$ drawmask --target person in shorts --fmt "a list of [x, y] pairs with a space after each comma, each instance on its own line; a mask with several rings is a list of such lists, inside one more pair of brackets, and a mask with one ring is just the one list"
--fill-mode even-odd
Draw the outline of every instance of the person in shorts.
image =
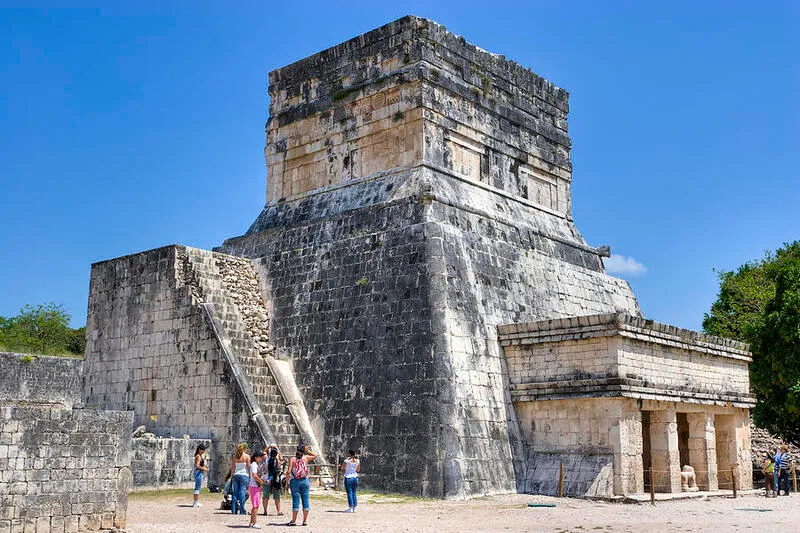
[[310, 506], [309, 498], [310, 486], [308, 464], [317, 457], [310, 448], [301, 443], [298, 446], [294, 457], [290, 458], [289, 466], [285, 483], [290, 490], [292, 495], [292, 520], [286, 525], [295, 527], [302, 500], [303, 514], [303, 520], [302, 525], [306, 527]]
[[258, 529], [262, 528], [257, 523], [258, 508], [261, 504], [261, 488], [265, 483], [258, 474], [259, 466], [264, 462], [265, 456], [264, 451], [256, 451], [252, 456], [252, 462], [250, 468], [250, 476], [248, 490], [251, 504], [250, 523], [248, 527]]
[[278, 516], [282, 516], [281, 507], [281, 497], [283, 485], [282, 458], [277, 446], [271, 444], [265, 451], [267, 458], [259, 470], [260, 477], [265, 480], [262, 490], [264, 516], [268, 515], [268, 503], [271, 496], [275, 503], [276, 513]]

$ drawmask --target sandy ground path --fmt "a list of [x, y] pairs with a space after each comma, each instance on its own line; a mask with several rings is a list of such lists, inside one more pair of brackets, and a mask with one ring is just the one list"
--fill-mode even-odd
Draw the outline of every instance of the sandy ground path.
[[[379, 495], [361, 495], [357, 514], [343, 513], [347, 503], [344, 493], [312, 493], [308, 527], [286, 527], [292, 499], [285, 500], [284, 517], [259, 515], [259, 523], [266, 532], [298, 531], [305, 532], [429, 532], [444, 533], [474, 531], [580, 533], [607, 532], [701, 532], [767, 531], [773, 533], [800, 532], [800, 495], [767, 499], [762, 496], [659, 502], [654, 506], [647, 504], [626, 504], [514, 494], [463, 501], [447, 501], [412, 499]], [[205, 494], [201, 496], [204, 507], [197, 509], [191, 508], [191, 490], [135, 494], [130, 496], [127, 533], [214, 533], [248, 529], [248, 517], [232, 515], [219, 509], [219, 494]], [[529, 508], [528, 503], [556, 503], [556, 508]]]

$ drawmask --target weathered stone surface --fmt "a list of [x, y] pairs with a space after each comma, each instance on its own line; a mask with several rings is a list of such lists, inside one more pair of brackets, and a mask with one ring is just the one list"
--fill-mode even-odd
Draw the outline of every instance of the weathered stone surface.
[[[595, 494], [642, 489], [642, 418], [632, 399], [608, 399], [613, 416], [588, 409], [576, 411], [591, 428], [596, 455], [571, 454], [559, 440], [530, 451], [527, 423], [551, 419], [533, 411], [521, 426], [507, 380], [523, 370], [509, 367], [497, 337], [497, 326], [547, 320], [578, 321], [575, 316], [626, 314], [631, 331], [621, 352], [634, 354], [622, 363], [601, 355], [581, 370], [597, 380], [617, 366], [633, 381], [647, 373], [639, 368], [637, 331], [640, 309], [627, 282], [606, 275], [601, 259], [609, 249], [589, 247], [572, 221], [570, 141], [567, 125], [568, 93], [513, 62], [479, 49], [432, 21], [408, 16], [270, 73], [270, 118], [267, 124], [267, 205], [244, 235], [227, 240], [215, 253], [175, 246], [96, 264], [92, 270], [87, 349], [87, 400], [104, 405], [125, 405], [136, 411], [136, 420], [163, 435], [189, 434], [211, 439], [219, 452], [252, 432], [247, 417], [259, 417], [229, 384], [223, 359], [232, 351], [242, 363], [247, 381], [278, 437], [290, 442], [309, 424], [329, 459], [358, 447], [365, 457], [362, 479], [367, 486], [437, 497], [456, 497], [524, 489], [559, 460], [582, 471], [568, 486]], [[277, 391], [269, 361], [291, 366], [294, 385]], [[216, 308], [225, 340], [202, 320], [197, 303]], [[696, 352], [708, 355], [717, 349], [690, 338]], [[566, 415], [567, 433], [585, 444]], [[562, 405], [551, 404], [555, 420], [568, 410]], [[670, 337], [667, 326], [649, 336]], [[679, 338], [668, 350], [684, 350]], [[677, 367], [690, 363], [676, 355]]]
[[81, 379], [83, 360], [76, 358], [38, 356], [36, 355], [0, 353], [3, 367], [0, 373], [0, 402], [21, 399], [32, 402], [58, 403], [68, 408], [81, 405]]
[[[208, 481], [221, 486], [228, 467], [228, 459], [236, 442], [245, 441], [255, 448], [275, 441], [287, 454], [303, 439], [291, 411], [302, 414], [302, 402], [284, 400], [266, 361], [274, 351], [269, 341], [269, 315], [258, 285], [258, 279], [249, 260], [181, 246], [172, 246], [93, 265], [86, 362], [86, 401], [106, 406], [123, 406], [136, 412], [135, 419], [160, 437], [180, 437], [185, 433], [210, 442], [212, 458]], [[140, 450], [141, 460], [160, 466], [165, 478], [146, 473], [142, 467], [133, 472], [136, 486], [185, 481], [173, 465], [163, 464], [158, 453], [148, 454]], [[202, 305], [213, 305], [214, 317], [207, 316]], [[312, 432], [307, 426], [305, 436]]]
[[[555, 460], [587, 471], [587, 466], [575, 466], [575, 455], [595, 458], [600, 451], [612, 455], [613, 484], [603, 485], [609, 496], [639, 493], [652, 482], [657, 492], [681, 492], [681, 469], [687, 462], [694, 467], [701, 489], [732, 488], [732, 469], [738, 473], [739, 489], [751, 486], [751, 468], [749, 462], [749, 431], [746, 438], [744, 423], [755, 400], [749, 393], [748, 367], [751, 357], [744, 344], [617, 313], [574, 317], [499, 326], [498, 334], [506, 356], [510, 391], [523, 432], [527, 453], [526, 490], [552, 490], [551, 468]], [[595, 462], [595, 471], [584, 475], [598, 480], [604, 466]], [[684, 417], [685, 435], [681, 435], [679, 417]], [[541, 467], [543, 453], [549, 468]], [[598, 494], [595, 483], [592, 494]]]
[[[132, 438], [132, 457], [131, 462], [132, 488], [140, 490], [145, 489], [151, 490], [168, 487], [173, 488], [189, 488], [194, 486], [193, 469], [195, 448], [200, 445], [208, 446], [208, 442], [202, 439], [166, 438]], [[206, 449], [207, 456], [217, 456], [212, 450]], [[216, 467], [208, 463], [209, 469]]]
[[242, 399], [231, 389], [218, 344], [194, 295], [197, 285], [188, 281], [176, 247], [170, 246], [93, 265], [90, 287], [84, 386], [83, 391], [86, 404], [134, 411], [134, 424], [144, 425], [155, 434], [165, 437], [180, 437], [185, 433], [210, 441], [213, 450], [211, 480], [218, 485], [225, 473], [227, 459], [236, 441], [252, 441], [252, 433]]
[[[1, 381], [5, 384], [15, 375], [4, 371], [16, 372], [21, 381], [16, 389], [3, 387], [4, 394], [0, 400], [0, 525], [5, 523], [11, 531], [30, 527], [42, 531], [64, 531], [81, 521], [85, 522], [86, 529], [98, 530], [104, 516], [117, 525], [124, 526], [128, 500], [117, 496], [129, 492], [131, 419], [133, 413], [72, 408], [77, 401], [76, 393], [64, 388], [68, 383], [81, 383], [80, 361], [40, 356], [23, 363], [19, 354], [0, 354]], [[46, 397], [47, 382], [53, 382], [52, 397]], [[57, 371], [70, 372], [70, 377], [58, 377]]]
[[497, 330], [509, 367], [509, 378], [514, 401], [576, 397], [617, 396], [646, 399], [684, 401], [693, 403], [722, 404], [748, 408], [754, 406], [755, 400], [750, 394], [748, 366], [752, 359], [745, 344], [702, 334], [622, 314], [602, 314], [502, 326]]

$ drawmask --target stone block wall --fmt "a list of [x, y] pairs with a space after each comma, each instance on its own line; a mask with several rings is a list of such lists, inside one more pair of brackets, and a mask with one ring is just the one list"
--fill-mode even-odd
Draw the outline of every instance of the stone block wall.
[[[131, 461], [132, 483], [132, 490], [151, 490], [163, 488], [193, 488], [194, 484], [193, 472], [194, 454], [197, 446], [202, 444], [208, 447], [208, 442], [202, 439], [164, 438], [153, 438], [144, 437], [132, 439], [132, 457]], [[207, 456], [216, 456], [213, 450], [206, 449]], [[214, 469], [213, 465], [208, 464], [210, 472]], [[226, 460], [225, 465], [230, 466]]]
[[751, 357], [744, 344], [730, 340], [713, 337], [624, 314], [601, 314], [503, 326], [498, 329], [508, 363], [510, 384], [517, 399], [583, 397], [616, 391], [625, 396], [650, 399], [680, 399], [684, 401], [705, 403], [728, 402], [737, 407], [750, 407], [755, 403], [749, 392], [749, 365]]
[[92, 265], [87, 326], [84, 397], [85, 405], [134, 411], [134, 425], [146, 425], [151, 432], [163, 437], [181, 437], [185, 434], [210, 441], [215, 454], [212, 458], [217, 469], [210, 473], [210, 479], [218, 485], [224, 476], [228, 457], [237, 441], [255, 442], [246, 407], [242, 399], [232, 387], [217, 340], [193, 294], [194, 287], [185, 277], [187, 272], [179, 257], [179, 247], [169, 246]]
[[750, 357], [741, 358], [700, 352], [685, 345], [654, 344], [651, 340], [626, 338], [619, 343], [619, 375], [646, 380], [649, 386], [670, 390], [681, 390], [703, 394], [713, 394], [722, 391], [729, 395], [749, 395], [749, 368]]
[[269, 73], [270, 118], [267, 124], [267, 201], [274, 201], [297, 198], [311, 190], [371, 175], [377, 171], [413, 166], [421, 160], [423, 151], [420, 83], [413, 69], [417, 56], [412, 49], [410, 20], [402, 19], [327, 50]]
[[[619, 468], [614, 469], [614, 464], [623, 465], [622, 454], [627, 454], [629, 445], [620, 435], [625, 432], [625, 420], [634, 416], [638, 409], [619, 399], [577, 399], [534, 402], [517, 403], [517, 412], [526, 446], [527, 459], [524, 492], [556, 495], [558, 486], [559, 465], [564, 464], [564, 494], [576, 496], [610, 496], [615, 494], [614, 483], [621, 483]], [[632, 455], [641, 457], [641, 435], [639, 435], [639, 450], [634, 449]]]
[[[640, 311], [628, 283], [605, 275], [598, 251], [585, 243], [571, 220], [569, 138], [566, 132], [567, 93], [513, 62], [481, 50], [429, 20], [407, 17], [270, 73], [271, 106], [267, 140], [268, 204], [244, 236], [227, 240], [219, 251], [253, 259], [259, 268], [271, 313], [271, 339], [279, 355], [291, 360], [312, 419], [329, 456], [343, 453], [351, 443], [360, 443], [369, 459], [362, 480], [378, 487], [452, 498], [513, 490], [525, 467], [510, 460], [522, 455], [495, 329], [498, 324], [581, 314], [622, 311], [635, 315]], [[407, 457], [426, 456], [426, 467], [406, 471]], [[404, 145], [393, 137], [399, 132], [408, 140]]]
[[130, 461], [131, 413], [74, 408], [80, 399], [81, 360], [2, 353], [0, 357], [0, 460], [0, 531], [17, 531], [78, 532], [126, 526], [127, 494], [131, 483]]
[[750, 486], [749, 443], [748, 408], [754, 404], [747, 384], [750, 356], [744, 345], [619, 313], [581, 316], [502, 326], [498, 329], [507, 363], [510, 393], [520, 425], [526, 456], [524, 491], [553, 493], [553, 469], [563, 463], [568, 470], [575, 470], [578, 481], [566, 490], [585, 491], [572, 494], [630, 494], [644, 491], [645, 460], [653, 470], [656, 492], [680, 492], [680, 470], [684, 463], [694, 467], [703, 490], [732, 489], [732, 470], [738, 473], [739, 489]]
[[[404, 200], [276, 231], [267, 231], [227, 242], [222, 251], [252, 258], [265, 283], [271, 318], [271, 340], [279, 357], [290, 359], [297, 385], [304, 398], [309, 417], [328, 457], [343, 456], [349, 448], [360, 448], [367, 459], [362, 474], [363, 483], [386, 490], [441, 495], [441, 466], [436, 460], [420, 463], [420, 457], [437, 457], [440, 430], [435, 416], [438, 390], [445, 385], [443, 376], [437, 374], [431, 335], [425, 256], [425, 226], [420, 224], [423, 205], [408, 198]], [[373, 191], [385, 191], [386, 183], [370, 182]], [[295, 210], [283, 214], [304, 216]]]
[[0, 402], [23, 398], [30, 402], [45, 403], [58, 403], [68, 408], [81, 403], [81, 378], [84, 359], [78, 358], [41, 356], [25, 354], [0, 353], [0, 361], [2, 361], [2, 372], [0, 372]]
[[572, 144], [567, 133], [568, 93], [514, 62], [482, 50], [430, 20], [408, 16], [270, 73], [270, 119], [267, 125], [268, 202], [297, 198], [305, 192], [379, 172], [422, 164], [450, 170], [471, 182], [504, 192], [560, 217], [571, 218], [570, 192], [571, 166], [568, 155]]

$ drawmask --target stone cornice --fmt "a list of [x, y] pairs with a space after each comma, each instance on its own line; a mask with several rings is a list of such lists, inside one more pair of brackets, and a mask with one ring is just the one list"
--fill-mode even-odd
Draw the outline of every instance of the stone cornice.
[[713, 336], [621, 313], [604, 314], [581, 316], [518, 324], [503, 325], [498, 327], [498, 335], [502, 346], [538, 344], [603, 337], [617, 336], [649, 342], [671, 347], [749, 362], [753, 360], [745, 343]]

